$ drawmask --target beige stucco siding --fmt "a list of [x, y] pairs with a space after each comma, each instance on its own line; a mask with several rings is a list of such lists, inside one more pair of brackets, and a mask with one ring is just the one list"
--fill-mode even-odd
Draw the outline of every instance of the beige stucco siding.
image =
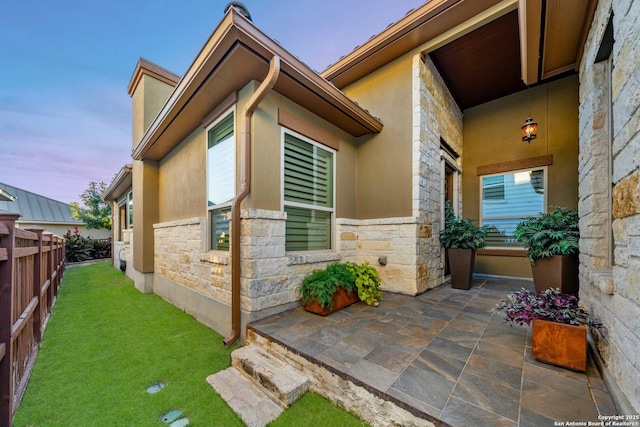
[[[356, 217], [356, 150], [354, 138], [272, 90], [255, 110], [252, 119], [252, 175], [251, 192], [241, 207], [245, 209], [281, 210], [282, 163], [282, 128], [278, 121], [278, 110], [283, 109], [305, 121], [309, 125], [335, 137], [339, 144], [339, 148], [336, 154], [336, 216], [351, 218]], [[206, 132], [203, 126], [195, 130], [159, 163], [159, 223], [206, 216], [206, 161], [207, 151]], [[258, 83], [253, 81], [239, 93], [236, 109], [236, 192], [241, 188], [240, 162], [241, 150], [240, 143], [242, 110]]]
[[132, 125], [133, 148], [135, 148], [162, 108], [173, 91], [174, 87], [149, 76], [144, 75], [141, 79], [135, 91], [132, 96]]
[[[477, 174], [477, 167], [503, 162], [513, 161], [551, 154], [553, 158], [553, 165], [548, 166], [548, 206], [563, 206], [573, 209], [577, 208], [578, 190], [578, 80], [576, 76], [572, 76], [505, 97], [464, 111], [463, 198], [463, 216], [475, 220], [479, 219], [480, 180]], [[476, 262], [476, 272], [526, 277], [531, 277], [530, 265], [526, 257], [478, 256]], [[530, 114], [538, 123], [538, 137], [528, 144], [521, 140], [520, 127]]]
[[407, 217], [412, 215], [412, 55], [406, 55], [345, 88], [343, 92], [366, 108], [383, 122], [384, 130], [379, 134], [361, 138], [358, 147], [357, 159], [358, 163], [357, 174], [358, 193], [357, 198], [357, 219]]
[[206, 212], [206, 133], [203, 128], [198, 128], [193, 132], [177, 147], [160, 162], [159, 187], [159, 223], [187, 218], [204, 216]]
[[[333, 137], [338, 141], [339, 147], [336, 153], [336, 217], [354, 218], [356, 214], [355, 204], [356, 196], [356, 151], [354, 138], [293, 102], [272, 90], [260, 104], [254, 113], [252, 124], [252, 170], [253, 176], [251, 193], [243, 205], [245, 208], [281, 211], [282, 165], [282, 127], [278, 121], [279, 110], [282, 109], [302, 120], [309, 127]], [[245, 100], [242, 95], [239, 104]], [[241, 104], [237, 111], [241, 111]]]

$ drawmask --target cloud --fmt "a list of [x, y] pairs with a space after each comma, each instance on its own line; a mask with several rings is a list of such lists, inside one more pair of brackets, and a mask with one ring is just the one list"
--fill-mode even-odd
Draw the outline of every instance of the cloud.
[[41, 102], [34, 102], [34, 98], [39, 98], [37, 93], [24, 93], [18, 102], [12, 102], [10, 107], [0, 100], [0, 140], [3, 162], [0, 172], [0, 180], [7, 183], [66, 203], [79, 200], [79, 195], [87, 188], [90, 181], [103, 181], [108, 184], [121, 167], [130, 161], [131, 145], [130, 100], [124, 90], [116, 91], [111, 84], [102, 83], [77, 91], [72, 99], [59, 94], [43, 97]]

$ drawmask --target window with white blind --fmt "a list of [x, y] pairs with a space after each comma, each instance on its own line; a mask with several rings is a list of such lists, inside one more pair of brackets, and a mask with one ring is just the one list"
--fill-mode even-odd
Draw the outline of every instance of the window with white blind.
[[127, 196], [127, 220], [128, 228], [133, 228], [133, 193], [129, 192]]
[[518, 223], [528, 218], [537, 216], [546, 211], [546, 168], [542, 167], [499, 174], [480, 176], [481, 195], [480, 208], [482, 225], [488, 225], [487, 247], [501, 248], [508, 247], [518, 248], [523, 246], [512, 237]]
[[334, 151], [320, 146], [316, 143], [290, 131], [286, 131], [284, 135], [283, 178], [283, 202], [284, 210], [287, 214], [285, 247], [287, 251], [298, 251], [331, 249], [332, 237], [332, 227], [334, 212]]
[[231, 112], [214, 123], [207, 131], [207, 192], [210, 233], [210, 249], [229, 251], [229, 216], [231, 203], [235, 195], [235, 154], [236, 148], [234, 126], [234, 114]]

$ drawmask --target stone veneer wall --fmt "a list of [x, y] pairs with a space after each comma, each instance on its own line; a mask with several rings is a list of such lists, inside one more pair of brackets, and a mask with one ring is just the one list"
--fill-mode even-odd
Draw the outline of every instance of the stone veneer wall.
[[[248, 322], [297, 306], [299, 298], [298, 288], [305, 275], [340, 259], [339, 253], [325, 252], [285, 254], [285, 216], [283, 212], [250, 209], [241, 211], [241, 307], [244, 319]], [[182, 286], [229, 307], [231, 299], [231, 263], [229, 253], [207, 250], [207, 225], [205, 216], [154, 224], [155, 248], [155, 275], [160, 276], [176, 286]], [[188, 307], [189, 301], [185, 298], [178, 305], [198, 318], [198, 312]], [[217, 330], [224, 330], [229, 325], [212, 325]]]
[[[580, 301], [587, 306], [595, 317], [603, 323], [603, 327], [592, 330], [597, 347], [606, 369], [605, 376], [622, 412], [640, 413], [640, 131], [640, 2], [631, 0], [601, 0], [598, 5], [580, 66], [580, 110], [579, 207], [581, 232], [580, 249]], [[607, 85], [609, 78], [605, 62], [594, 63], [612, 9], [614, 16], [614, 44], [612, 53], [614, 69], [612, 76], [613, 128], [609, 129], [609, 101]], [[610, 266], [608, 232], [611, 226], [613, 233], [614, 260]], [[613, 156], [611, 173], [613, 189], [609, 194], [609, 153]], [[613, 147], [609, 142], [609, 133], [613, 131]]]
[[[417, 219], [417, 240], [416, 263], [418, 270], [417, 291], [419, 293], [441, 284], [443, 279], [443, 251], [438, 239], [443, 215], [443, 182], [444, 160], [441, 148], [441, 138], [462, 156], [462, 133], [463, 119], [462, 114], [442, 78], [428, 56], [415, 55], [413, 62], [413, 79], [414, 83], [413, 100], [413, 214]], [[459, 158], [453, 166], [461, 172], [461, 162]]]
[[133, 241], [132, 237], [133, 231], [132, 229], [126, 229], [122, 231], [123, 235], [123, 241], [113, 241], [113, 266], [120, 269], [120, 255], [127, 263], [125, 274], [133, 280]]
[[258, 334], [252, 330], [248, 330], [247, 344], [254, 344], [258, 346], [264, 351], [294, 367], [310, 379], [310, 389], [326, 398], [336, 405], [356, 415], [372, 426], [434, 427], [434, 423], [426, 419], [416, 416], [407, 410], [394, 403], [391, 399], [387, 400], [377, 396], [362, 385], [358, 385], [351, 380], [333, 373], [320, 362], [308, 360], [285, 347]]
[[[436, 269], [427, 269], [428, 263], [418, 264], [421, 249], [427, 246], [426, 242], [433, 238], [431, 228], [425, 224], [419, 224], [415, 218], [390, 218], [363, 220], [345, 219], [337, 219], [338, 245], [337, 249], [345, 261], [360, 263], [368, 262], [378, 270], [382, 280], [382, 289], [389, 291], [412, 295], [418, 294], [441, 284], [441, 276]], [[380, 265], [380, 257], [386, 257], [386, 265]]]

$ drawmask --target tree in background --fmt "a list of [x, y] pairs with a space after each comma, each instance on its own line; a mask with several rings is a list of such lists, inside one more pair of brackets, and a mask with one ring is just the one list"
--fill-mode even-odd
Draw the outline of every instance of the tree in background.
[[72, 202], [70, 205], [73, 217], [84, 222], [88, 229], [105, 229], [110, 230], [112, 225], [111, 214], [111, 205], [107, 203], [102, 199], [102, 195], [106, 189], [107, 185], [103, 182], [98, 183], [91, 181], [88, 189], [83, 192], [80, 196], [84, 205], [82, 207], [76, 202]]

